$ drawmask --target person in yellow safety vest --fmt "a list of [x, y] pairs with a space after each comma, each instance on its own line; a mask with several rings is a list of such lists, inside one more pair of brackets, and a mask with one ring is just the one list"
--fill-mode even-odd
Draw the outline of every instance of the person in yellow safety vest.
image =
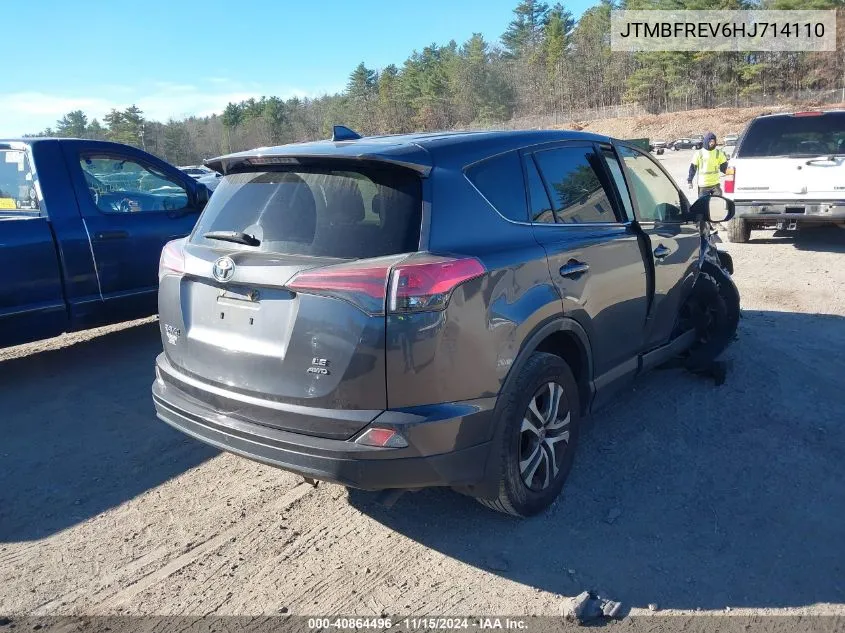
[[726, 154], [720, 149], [716, 148], [717, 141], [715, 133], [708, 132], [703, 139], [703, 147], [695, 152], [689, 169], [688, 180], [689, 189], [693, 188], [693, 179], [698, 171], [698, 193], [700, 197], [706, 194], [722, 195], [720, 184], [720, 173], [726, 173], [728, 161]]

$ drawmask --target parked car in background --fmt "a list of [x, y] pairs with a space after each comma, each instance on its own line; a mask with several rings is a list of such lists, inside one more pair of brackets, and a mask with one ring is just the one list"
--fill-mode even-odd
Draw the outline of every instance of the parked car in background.
[[728, 157], [732, 156], [739, 138], [737, 134], [729, 134], [724, 137], [723, 146], [723, 150]]
[[187, 166], [182, 166], [178, 167], [180, 170], [194, 178], [197, 179], [204, 176], [214, 175], [216, 172], [209, 168], [203, 165], [189, 165]]
[[666, 141], [658, 140], [652, 143], [652, 149], [656, 154], [660, 155], [664, 154], [667, 145]]
[[213, 172], [199, 177], [195, 180], [205, 185], [209, 190], [213, 192], [219, 183], [222, 175], [219, 173], [211, 171]]
[[814, 225], [845, 225], [845, 111], [811, 111], [760, 116], [751, 121], [735, 149], [724, 183], [724, 193], [736, 203], [736, 217], [728, 224], [728, 239], [734, 242], [748, 242], [754, 229], [782, 229], [791, 230]]
[[449, 485], [497, 510], [524, 517], [541, 511], [556, 499], [572, 464], [581, 420], [643, 372], [680, 355], [694, 366], [705, 366], [730, 343], [739, 319], [739, 295], [710, 239], [709, 222], [730, 218], [731, 202], [718, 196], [701, 198], [691, 207], [666, 170], [644, 149], [605, 137], [569, 131], [527, 131], [421, 134], [363, 138], [341, 129], [331, 142], [303, 143], [231, 154], [208, 162], [225, 176], [189, 237], [168, 243], [161, 255], [159, 317], [163, 345], [152, 390], [157, 415], [165, 422], [213, 446], [303, 475], [363, 489], [412, 489]]
[[0, 140], [0, 265], [6, 272], [0, 288], [0, 347], [28, 342], [73, 331], [155, 314], [157, 308], [158, 262], [164, 243], [189, 233], [211, 192], [174, 166], [131, 146], [101, 141], [32, 138], [21, 140]]
[[686, 149], [700, 149], [703, 143], [703, 139], [697, 140], [690, 138], [681, 138], [676, 140], [671, 143], [671, 148], [675, 151]]

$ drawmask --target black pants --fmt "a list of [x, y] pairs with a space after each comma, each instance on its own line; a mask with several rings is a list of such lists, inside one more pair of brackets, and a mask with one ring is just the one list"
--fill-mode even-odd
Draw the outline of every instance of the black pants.
[[699, 198], [707, 194], [721, 196], [722, 192], [721, 186], [719, 184], [709, 187], [698, 187], [698, 192]]

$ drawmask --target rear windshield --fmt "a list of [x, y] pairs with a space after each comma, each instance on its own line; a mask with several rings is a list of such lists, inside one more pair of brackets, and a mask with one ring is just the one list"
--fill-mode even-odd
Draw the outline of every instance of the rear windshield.
[[824, 155], [845, 154], [845, 113], [828, 113], [828, 114], [809, 116], [782, 116], [757, 119], [750, 124], [736, 155], [745, 158], [783, 156], [808, 157]]
[[[222, 178], [198, 222], [191, 239], [193, 243], [217, 247], [222, 246], [286, 254], [353, 259], [377, 257], [415, 251], [419, 248], [421, 213], [421, 187], [419, 177], [410, 171], [395, 169], [366, 169], [344, 170], [297, 168], [294, 170], [280, 170], [234, 174]], [[211, 231], [232, 231], [245, 233], [261, 241], [259, 246], [243, 246], [203, 237]]]

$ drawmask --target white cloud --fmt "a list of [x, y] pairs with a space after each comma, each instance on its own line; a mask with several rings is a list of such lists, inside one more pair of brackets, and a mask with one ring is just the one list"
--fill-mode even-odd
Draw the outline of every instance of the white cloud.
[[90, 119], [96, 118], [102, 121], [103, 116], [113, 108], [122, 109], [134, 103], [144, 112], [145, 117], [152, 120], [165, 121], [172, 118], [177, 120], [191, 116], [207, 116], [221, 112], [229, 102], [237, 102], [254, 97], [275, 95], [284, 98], [296, 96], [302, 98], [335, 92], [339, 89], [315, 90], [311, 91], [288, 87], [260, 87], [254, 84], [244, 84], [222, 77], [205, 79], [202, 85], [185, 84], [172, 82], [157, 82], [142, 89], [133, 89], [124, 85], [103, 86], [89, 92], [97, 96], [58, 95], [32, 91], [7, 94], [0, 101], [0, 137], [12, 137], [38, 132], [48, 127], [55, 128], [56, 120], [72, 110], [83, 110]]

